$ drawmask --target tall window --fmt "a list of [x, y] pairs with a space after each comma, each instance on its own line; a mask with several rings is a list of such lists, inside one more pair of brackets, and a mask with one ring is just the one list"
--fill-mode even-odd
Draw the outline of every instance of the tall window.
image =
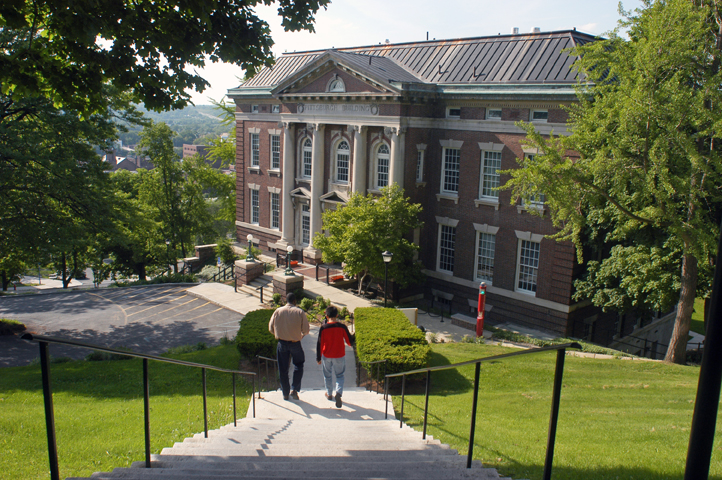
[[302, 204], [302, 208], [301, 231], [301, 243], [305, 245], [310, 245], [310, 210], [309, 205]]
[[458, 194], [460, 162], [460, 150], [452, 148], [443, 148], [443, 165], [441, 189], [442, 193], [449, 193]]
[[280, 207], [280, 195], [277, 193], [270, 193], [271, 207], [271, 229], [279, 229]]
[[350, 149], [348, 143], [344, 140], [339, 143], [336, 150], [336, 180], [341, 183], [348, 183], [349, 175], [349, 169]]
[[271, 135], [271, 169], [280, 169], [280, 135]]
[[480, 197], [490, 197], [498, 200], [499, 192], [494, 188], [499, 187], [500, 180], [500, 176], [498, 172], [501, 166], [501, 152], [483, 151], [482, 154], [481, 184]]
[[377, 150], [376, 161], [376, 187], [379, 189], [388, 186], [389, 180], [389, 176], [390, 154], [388, 146], [385, 144], [381, 144]]
[[259, 134], [255, 133], [250, 133], [251, 147], [251, 166], [256, 167], [260, 166], [260, 155], [259, 138]]
[[423, 177], [424, 157], [425, 151], [420, 149], [417, 153], [416, 179], [416, 182], [423, 182]]
[[495, 235], [493, 234], [478, 232], [477, 239], [477, 255], [476, 276], [477, 280], [482, 280], [491, 283], [493, 280], [495, 246]]
[[311, 139], [307, 138], [303, 143], [302, 152], [302, 176], [305, 177], [310, 178], [312, 174], [312, 143]]
[[251, 224], [259, 224], [259, 214], [260, 210], [259, 197], [259, 190], [251, 190]]
[[438, 270], [453, 274], [454, 268], [454, 261], [455, 241], [456, 229], [457, 228], [445, 225], [440, 225], [438, 259]]
[[[529, 204], [525, 203], [525, 205], [539, 208], [544, 206], [545, 200], [545, 195], [541, 193], [535, 193], [529, 200]], [[532, 162], [536, 159], [534, 154], [525, 154], [525, 158]]]
[[517, 290], [528, 293], [536, 293], [537, 287], [537, 276], [539, 264], [540, 243], [532, 241], [519, 239], [518, 265]]

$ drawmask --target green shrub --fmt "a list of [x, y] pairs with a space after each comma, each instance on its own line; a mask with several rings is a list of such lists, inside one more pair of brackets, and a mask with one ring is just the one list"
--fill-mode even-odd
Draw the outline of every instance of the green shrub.
[[169, 348], [163, 355], [163, 356], [183, 354], [199, 351], [207, 349], [207, 345], [203, 342], [200, 342], [194, 345], [183, 345]]
[[231, 240], [226, 237], [223, 237], [218, 239], [215, 249], [216, 256], [221, 258], [222, 263], [225, 265], [230, 265], [234, 263], [236, 259], [236, 256], [231, 244]]
[[372, 362], [387, 359], [386, 373], [391, 374], [426, 367], [428, 363], [430, 348], [423, 332], [411, 324], [403, 313], [394, 309], [366, 308], [358, 308], [354, 311], [356, 334], [356, 344], [359, 361], [366, 362]]
[[166, 276], [157, 276], [150, 280], [140, 280], [125, 282], [116, 282], [117, 286], [127, 287], [128, 286], [135, 286], [150, 285], [170, 283], [198, 283], [194, 275], [185, 275], [180, 273], [178, 274], [173, 274]]
[[203, 267], [201, 271], [195, 274], [197, 277], [207, 281], [212, 277], [217, 274], [218, 274], [219, 270], [216, 265], [208, 265]]
[[314, 300], [310, 298], [303, 298], [300, 302], [299, 307], [306, 312], [308, 312], [313, 308], [314, 304]]
[[240, 322], [240, 327], [236, 339], [236, 343], [238, 350], [241, 355], [251, 359], [255, 358], [256, 354], [271, 358], [275, 358], [277, 345], [277, 341], [273, 335], [269, 332], [268, 327], [269, 322], [274, 310], [263, 309], [249, 312]]
[[493, 338], [499, 340], [505, 340], [513, 342], [522, 343], [542, 347], [570, 343], [574, 342], [579, 343], [582, 347], [581, 351], [590, 353], [632, 357], [633, 355], [623, 352], [574, 339], [566, 338], [557, 338], [550, 340], [544, 340], [530, 337], [517, 333], [500, 330], [494, 332]]
[[[134, 357], [124, 355], [120, 354], [116, 354], [102, 351], [97, 351], [93, 350], [90, 354], [86, 355], [85, 360], [88, 361], [113, 361], [130, 360], [134, 358]], [[125, 351], [132, 352], [131, 348], [123, 347], [113, 347], [117, 349]]]
[[23, 332], [26, 328], [24, 324], [18, 321], [9, 319], [0, 318], [0, 335], [14, 335]]
[[272, 296], [272, 300], [274, 305], [280, 306], [281, 304], [281, 294], [279, 293], [274, 293]]

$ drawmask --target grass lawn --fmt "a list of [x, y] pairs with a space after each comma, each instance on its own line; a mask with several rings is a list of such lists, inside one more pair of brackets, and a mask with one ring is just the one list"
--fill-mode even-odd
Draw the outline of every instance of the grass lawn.
[[[567, 356], [566, 360], [552, 478], [573, 480], [644, 479], [682, 479], [699, 369], [653, 362], [580, 358]], [[550, 352], [482, 365], [474, 456], [488, 466], [497, 468], [502, 476], [535, 480], [541, 479], [545, 453], [556, 353]], [[466, 455], [468, 448], [474, 365], [451, 371], [434, 372], [431, 379], [432, 393], [429, 402], [428, 433]], [[507, 352], [511, 349], [493, 346], [457, 343], [432, 345], [432, 365], [449, 364]], [[423, 381], [407, 397], [404, 413], [408, 424], [421, 431], [423, 423]], [[722, 418], [718, 416], [710, 479], [722, 480]], [[393, 398], [396, 412], [400, 410], [400, 395]]]
[[[53, 388], [60, 477], [89, 476], [96, 471], [108, 471], [144, 459], [142, 359], [124, 361], [72, 362], [51, 365], [51, 380]], [[8, 480], [49, 479], [49, 470], [40, 366], [29, 366], [0, 369], [0, 463], [0, 477]], [[201, 373], [198, 369], [149, 361], [151, 450], [155, 454], [194, 433], [203, 431], [203, 413]], [[233, 422], [231, 375], [207, 371], [209, 430]], [[238, 368], [239, 354], [233, 344], [172, 357], [229, 369]], [[237, 411], [239, 418], [244, 417], [249, 404], [251, 387], [239, 378], [237, 382]]]
[[694, 309], [690, 326], [690, 330], [703, 335], [705, 334], [704, 327], [704, 299], [696, 298], [694, 305]]

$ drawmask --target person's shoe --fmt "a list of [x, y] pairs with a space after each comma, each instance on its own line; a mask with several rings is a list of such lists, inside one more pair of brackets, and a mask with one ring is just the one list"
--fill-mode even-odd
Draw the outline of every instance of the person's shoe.
[[327, 394], [329, 393], [324, 393], [325, 396], [327, 400], [331, 401], [335, 400], [334, 399], [333, 395]]
[[289, 401], [290, 399], [288, 395], [284, 395], [283, 398], [284, 400]]
[[340, 394], [336, 393], [335, 398], [335, 403], [337, 408], [341, 408], [342, 406], [342, 399]]
[[290, 393], [290, 396], [295, 400], [299, 400], [299, 396], [297, 392], [294, 390], [293, 389]]

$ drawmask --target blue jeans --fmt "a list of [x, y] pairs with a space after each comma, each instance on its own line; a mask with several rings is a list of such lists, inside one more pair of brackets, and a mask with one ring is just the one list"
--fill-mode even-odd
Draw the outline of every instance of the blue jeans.
[[335, 358], [328, 358], [322, 355], [322, 371], [323, 371], [325, 387], [328, 395], [331, 396], [333, 391], [332, 373], [335, 374], [336, 380], [336, 393], [341, 397], [343, 393], [345, 366], [345, 357]]
[[300, 342], [290, 342], [279, 339], [277, 347], [277, 356], [280, 380], [282, 391], [284, 396], [288, 396], [291, 389], [291, 385], [289, 385], [289, 376], [288, 374], [291, 358], [294, 366], [292, 385], [292, 390], [299, 392], [301, 388], [301, 382], [303, 374], [303, 367], [305, 360], [305, 356]]

